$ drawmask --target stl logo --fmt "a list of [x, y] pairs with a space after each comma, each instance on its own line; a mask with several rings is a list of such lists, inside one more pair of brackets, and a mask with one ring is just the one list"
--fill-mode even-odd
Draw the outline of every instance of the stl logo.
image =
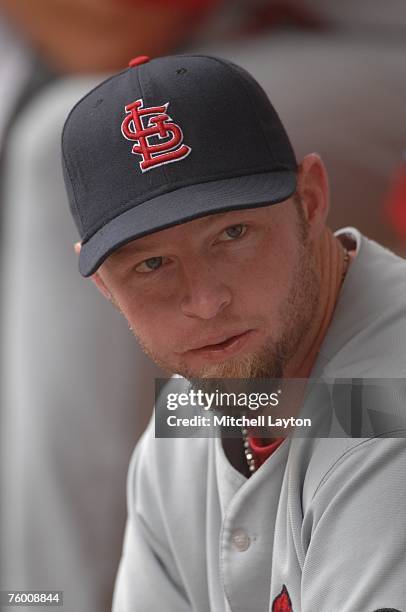
[[139, 163], [141, 171], [145, 172], [151, 168], [178, 161], [186, 157], [193, 150], [183, 142], [183, 133], [181, 129], [171, 118], [167, 113], [169, 102], [161, 106], [145, 107], [142, 98], [125, 106], [126, 116], [121, 125], [121, 132], [126, 139], [135, 142], [132, 148], [132, 153], [141, 156]]

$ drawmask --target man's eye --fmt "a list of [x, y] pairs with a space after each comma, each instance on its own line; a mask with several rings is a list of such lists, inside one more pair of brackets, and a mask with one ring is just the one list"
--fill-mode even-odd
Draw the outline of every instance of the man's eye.
[[224, 236], [224, 240], [233, 240], [241, 237], [246, 231], [247, 227], [244, 225], [239, 224], [239, 225], [230, 226], [222, 232], [222, 236]]
[[138, 272], [145, 273], [151, 272], [160, 268], [163, 262], [163, 257], [152, 257], [142, 262], [136, 267], [136, 271]]

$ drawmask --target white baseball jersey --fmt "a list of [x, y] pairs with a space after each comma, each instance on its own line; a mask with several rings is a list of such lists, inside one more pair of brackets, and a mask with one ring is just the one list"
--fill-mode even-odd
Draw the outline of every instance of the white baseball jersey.
[[[114, 612], [357, 612], [372, 612], [383, 609], [406, 611], [406, 441], [401, 438], [287, 438], [249, 479], [234, 468], [226, 456], [220, 439], [155, 439], [152, 421], [133, 454], [128, 477], [128, 517], [122, 558], [117, 578], [113, 607]], [[310, 377], [344, 378], [348, 377], [406, 378], [406, 262], [350, 227], [337, 233], [351, 232], [357, 245], [357, 256], [351, 265], [341, 291], [332, 322]], [[397, 398], [399, 410], [406, 409], [405, 398]], [[322, 402], [315, 409], [323, 411]]]

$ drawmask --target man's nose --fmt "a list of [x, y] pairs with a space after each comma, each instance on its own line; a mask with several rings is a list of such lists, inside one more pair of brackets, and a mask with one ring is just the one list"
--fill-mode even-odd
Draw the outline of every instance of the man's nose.
[[208, 320], [214, 318], [225, 308], [231, 303], [232, 297], [231, 291], [224, 280], [216, 278], [212, 270], [208, 267], [200, 266], [185, 273], [185, 282], [184, 291], [180, 305], [183, 314], [189, 317], [194, 317]]

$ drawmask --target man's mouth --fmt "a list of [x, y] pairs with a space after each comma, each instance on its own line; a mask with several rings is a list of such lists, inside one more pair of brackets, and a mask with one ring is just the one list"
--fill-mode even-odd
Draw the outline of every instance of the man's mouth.
[[216, 341], [211, 340], [204, 344], [203, 343], [194, 348], [186, 351], [183, 355], [192, 357], [194, 356], [206, 358], [215, 361], [223, 359], [227, 357], [231, 357], [238, 353], [248, 341], [254, 333], [254, 330], [246, 330], [246, 331], [224, 337]]

